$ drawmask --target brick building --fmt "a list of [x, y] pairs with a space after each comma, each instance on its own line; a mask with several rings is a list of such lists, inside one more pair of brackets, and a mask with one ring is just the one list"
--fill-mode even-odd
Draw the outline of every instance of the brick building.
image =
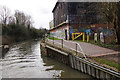
[[[57, 2], [52, 12], [53, 12], [53, 18], [54, 24], [54, 28], [50, 29], [50, 35], [61, 39], [68, 39], [68, 40], [72, 38], [72, 33], [87, 32], [85, 33], [89, 32], [91, 36], [92, 32], [93, 32], [93, 33], [97, 31], [105, 30], [107, 25], [106, 24], [104, 20], [103, 21], [102, 19], [103, 17], [103, 16], [97, 13], [96, 10], [95, 5], [99, 4], [98, 3], [82, 2]], [[101, 20], [102, 20], [102, 24], [101, 23], [100, 19]]]

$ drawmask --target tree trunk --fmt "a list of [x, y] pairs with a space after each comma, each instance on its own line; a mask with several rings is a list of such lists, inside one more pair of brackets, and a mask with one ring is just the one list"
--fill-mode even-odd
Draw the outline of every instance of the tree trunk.
[[115, 17], [113, 21], [114, 25], [114, 30], [116, 39], [116, 43], [119, 44], [120, 44], [120, 3], [118, 3], [117, 6], [118, 10], [116, 14], [115, 13]]
[[118, 44], [120, 44], [120, 28], [117, 35], [118, 39]]
[[117, 44], [120, 44], [120, 27], [116, 32]]
[[117, 33], [118, 40], [118, 44], [120, 44], [120, 2], [118, 2], [118, 35]]
[[115, 34], [117, 41], [116, 39], [117, 44], [120, 44], [120, 28], [118, 16], [116, 16], [116, 25], [115, 32], [116, 36]]

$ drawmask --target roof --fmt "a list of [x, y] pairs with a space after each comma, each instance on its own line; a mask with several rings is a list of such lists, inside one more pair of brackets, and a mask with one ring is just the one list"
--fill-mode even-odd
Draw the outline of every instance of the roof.
[[59, 3], [60, 2], [56, 2], [55, 6], [52, 11], [53, 13], [54, 11]]
[[65, 22], [63, 22], [53, 28], [48, 31], [56, 30], [55, 29], [60, 27], [61, 26], [68, 23]]

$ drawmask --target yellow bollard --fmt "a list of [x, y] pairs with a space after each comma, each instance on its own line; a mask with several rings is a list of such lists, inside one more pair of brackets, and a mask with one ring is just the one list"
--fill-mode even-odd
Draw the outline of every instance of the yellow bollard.
[[87, 32], [87, 42], [89, 42], [89, 32]]
[[83, 33], [83, 42], [85, 42], [85, 33]]
[[74, 40], [74, 33], [72, 33], [72, 40]]

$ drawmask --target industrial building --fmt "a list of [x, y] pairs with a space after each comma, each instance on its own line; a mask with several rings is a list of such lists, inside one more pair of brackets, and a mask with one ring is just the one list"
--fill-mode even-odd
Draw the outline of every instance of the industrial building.
[[100, 3], [84, 2], [57, 2], [52, 12], [53, 12], [53, 21], [54, 27], [50, 28], [50, 35], [60, 39], [64, 39], [68, 40], [72, 39], [72, 33], [79, 33], [83, 32], [85, 33], [89, 32], [89, 36], [94, 35], [95, 32], [99, 32], [104, 31], [107, 29], [107, 25], [105, 20], [103, 20], [103, 16], [98, 13], [97, 14], [97, 10], [95, 6], [98, 6], [96, 5]]

